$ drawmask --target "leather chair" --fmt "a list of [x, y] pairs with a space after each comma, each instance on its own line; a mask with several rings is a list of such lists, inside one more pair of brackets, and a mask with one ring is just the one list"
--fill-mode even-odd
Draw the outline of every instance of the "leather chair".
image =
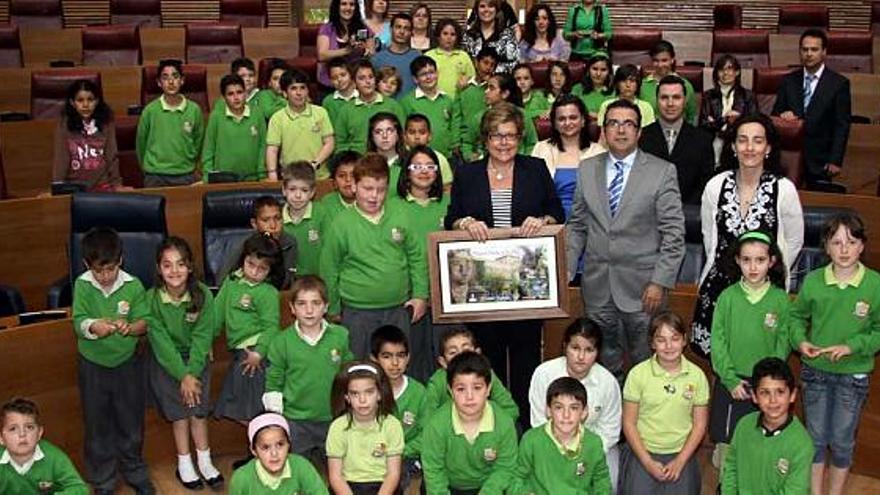
[[10, 22], [21, 27], [45, 30], [52, 29], [59, 29], [63, 28], [63, 17], [62, 4], [61, 0], [10, 0], [9, 5]]
[[116, 116], [114, 124], [117, 146], [117, 155], [119, 162], [119, 167], [123, 185], [138, 188], [143, 188], [143, 173], [139, 163], [136, 151], [136, 138], [139, 116], [126, 116]]
[[155, 27], [161, 27], [161, 0], [110, 0], [110, 20], [111, 24], [136, 24], [140, 26]]
[[241, 246], [245, 239], [255, 232], [249, 223], [252, 217], [253, 203], [259, 196], [272, 195], [282, 201], [283, 197], [277, 188], [269, 189], [207, 192], [203, 197], [202, 218], [203, 252], [205, 283], [213, 288], [219, 286], [223, 281], [217, 279], [227, 259]]
[[315, 24], [303, 25], [298, 28], [299, 56], [317, 57], [317, 37], [321, 25]]
[[243, 55], [241, 26], [237, 24], [208, 22], [185, 24], [186, 59], [187, 63], [218, 64], [227, 64]]
[[82, 56], [84, 65], [93, 66], [128, 66], [141, 65], [141, 50], [139, 32], [139, 27], [135, 24], [122, 25], [88, 26], [82, 27]]
[[583, 78], [587, 70], [586, 62], [579, 60], [572, 60], [568, 62], [568, 66], [571, 77], [571, 80], [575, 83], [580, 82]]
[[738, 29], [742, 28], [742, 20], [743, 10], [741, 5], [733, 4], [720, 4], [713, 7], [713, 30]]
[[244, 27], [252, 27], [261, 28], [267, 26], [267, 12], [265, 0], [220, 0], [220, 22], [236, 23]]
[[873, 44], [872, 33], [868, 32], [844, 31], [829, 31], [826, 64], [835, 71], [846, 73], [873, 73]]
[[804, 244], [789, 276], [791, 292], [797, 292], [802, 284], [804, 277], [810, 272], [828, 263], [829, 259], [826, 255], [822, 241], [822, 233], [824, 225], [836, 214], [844, 212], [856, 213], [850, 208], [825, 206], [808, 206], [803, 208], [804, 226]]
[[615, 30], [610, 43], [611, 58], [614, 65], [634, 64], [638, 66], [646, 65], [651, 62], [649, 52], [654, 45], [663, 39], [661, 30], [648, 28], [621, 28]]
[[820, 5], [792, 4], [794, 5], [781, 5], [779, 12], [779, 19], [778, 24], [780, 33], [787, 34], [800, 34], [805, 30], [809, 28], [829, 29], [829, 11], [828, 7]]
[[527, 64], [530, 69], [533, 81], [533, 89], [541, 89], [545, 88], [549, 79], [549, 62], [545, 61], [540, 61], [538, 62], [532, 62]]
[[[194, 101], [199, 104], [204, 112], [208, 111], [209, 107], [207, 87], [207, 70], [205, 66], [197, 65], [184, 65], [183, 68], [184, 81], [183, 92], [187, 98]], [[149, 102], [158, 97], [162, 93], [157, 82], [157, 66], [151, 65], [142, 67], [141, 88], [141, 105], [146, 106]]]
[[713, 33], [712, 60], [713, 64], [722, 55], [727, 53], [736, 56], [743, 68], [756, 68], [769, 66], [769, 32], [765, 30], [753, 29], [735, 29], [729, 30], [717, 31]]
[[880, 1], [872, 1], [871, 20], [871, 31], [875, 36], [880, 35]]
[[683, 78], [689, 81], [693, 87], [695, 92], [698, 96], [702, 94], [703, 90], [703, 66], [695, 65], [678, 65], [676, 68], [676, 73]]
[[21, 294], [16, 288], [4, 284], [0, 284], [0, 317], [17, 315], [27, 311], [27, 309]]
[[71, 301], [71, 288], [74, 280], [85, 271], [81, 246], [82, 239], [91, 228], [98, 226], [113, 228], [118, 232], [123, 244], [123, 269], [140, 280], [146, 287], [153, 286], [155, 273], [155, 253], [158, 246], [167, 235], [165, 211], [165, 197], [158, 195], [148, 195], [125, 193], [77, 193], [71, 197], [71, 231], [68, 249], [69, 257], [69, 275], [49, 288], [48, 307], [53, 308], [68, 306]]
[[764, 67], [754, 70], [752, 88], [755, 95], [759, 112], [770, 115], [776, 100], [776, 96], [783, 79], [792, 69], [785, 67], [769, 68], [771, 67]]
[[701, 226], [701, 205], [685, 204], [683, 208], [685, 219], [685, 255], [678, 274], [677, 282], [685, 284], [698, 284], [705, 260], [705, 253], [703, 245]]
[[0, 26], [0, 67], [7, 68], [21, 68], [23, 59], [19, 30], [18, 26], [10, 24], [4, 24]]
[[66, 100], [68, 87], [75, 81], [81, 79], [88, 79], [97, 85], [99, 90], [101, 89], [101, 77], [99, 72], [94, 70], [78, 69], [60, 69], [36, 70], [31, 73], [31, 117], [36, 120], [43, 119], [56, 119], [60, 117]]
[[543, 118], [539, 117], [535, 117], [533, 121], [537, 136], [538, 141], [545, 140], [550, 138], [552, 129], [552, 123], [549, 117]]
[[804, 154], [803, 150], [804, 144], [804, 125], [802, 120], [788, 121], [775, 116], [770, 118], [772, 119], [780, 138], [780, 159], [781, 165], [786, 175], [796, 186], [800, 187], [805, 171]]

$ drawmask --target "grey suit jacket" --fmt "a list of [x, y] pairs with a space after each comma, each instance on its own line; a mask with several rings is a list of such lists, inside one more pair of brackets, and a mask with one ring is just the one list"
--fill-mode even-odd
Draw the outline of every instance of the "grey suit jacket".
[[685, 253], [684, 218], [675, 165], [649, 154], [638, 151], [623, 193], [617, 215], [611, 218], [606, 183], [606, 152], [580, 162], [577, 184], [570, 217], [566, 225], [566, 246], [569, 274], [572, 279], [576, 272], [579, 256], [584, 255], [582, 289], [587, 309], [599, 309], [611, 300], [620, 311], [635, 312], [642, 310], [641, 296], [646, 285], [651, 282], [670, 289], [675, 286], [678, 272]]

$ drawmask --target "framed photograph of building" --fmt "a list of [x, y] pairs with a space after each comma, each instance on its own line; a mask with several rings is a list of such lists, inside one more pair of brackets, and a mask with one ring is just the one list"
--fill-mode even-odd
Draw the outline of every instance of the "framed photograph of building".
[[440, 231], [429, 235], [428, 257], [431, 282], [431, 304], [434, 323], [445, 323], [560, 318], [568, 317], [567, 284], [563, 226], [556, 225], [543, 227], [537, 236], [525, 238], [517, 236], [517, 229], [490, 229], [490, 239], [485, 242], [472, 241], [466, 231]]

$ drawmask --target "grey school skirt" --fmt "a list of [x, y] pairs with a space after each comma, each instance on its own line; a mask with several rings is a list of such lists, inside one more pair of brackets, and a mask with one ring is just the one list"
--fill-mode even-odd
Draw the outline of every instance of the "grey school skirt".
[[239, 421], [249, 421], [263, 411], [262, 396], [265, 391], [266, 370], [269, 365], [267, 358], [263, 358], [260, 370], [255, 372], [253, 376], [241, 374], [246, 354], [244, 350], [236, 349], [233, 353], [233, 358], [227, 371], [221, 392], [214, 409], [214, 417], [219, 418], [227, 418]]
[[[192, 417], [204, 418], [210, 414], [210, 363], [207, 363], [200, 376], [198, 377], [202, 385], [201, 401], [200, 405], [193, 407], [187, 407], [183, 403], [180, 391], [180, 382], [173, 377], [161, 366], [154, 353], [150, 351], [150, 360], [148, 368], [148, 378], [153, 398], [159, 411], [165, 419], [172, 422]], [[182, 356], [184, 363], [188, 363], [188, 355], [184, 352]]]

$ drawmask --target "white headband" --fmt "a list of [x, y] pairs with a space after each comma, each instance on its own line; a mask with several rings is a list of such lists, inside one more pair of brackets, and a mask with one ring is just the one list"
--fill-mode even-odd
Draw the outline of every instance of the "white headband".
[[360, 364], [358, 365], [354, 365], [348, 368], [347, 373], [351, 374], [356, 371], [367, 371], [372, 373], [378, 376], [378, 371], [372, 366], [365, 364]]

